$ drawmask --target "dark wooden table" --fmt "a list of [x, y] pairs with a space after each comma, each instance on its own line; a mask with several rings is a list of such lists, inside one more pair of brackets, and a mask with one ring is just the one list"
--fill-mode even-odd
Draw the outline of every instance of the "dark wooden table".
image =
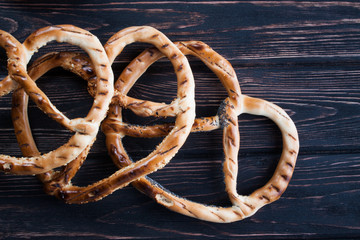
[[[294, 175], [288, 188], [281, 199], [261, 209], [253, 216], [242, 221], [228, 224], [209, 223], [180, 215], [160, 206], [129, 185], [98, 202], [84, 205], [67, 205], [53, 197], [46, 195], [36, 177], [0, 174], [0, 239], [140, 239], [147, 238], [196, 239], [360, 239], [360, 4], [356, 1], [283, 1], [199, 1], [195, 2], [167, 1], [133, 1], [129, 2], [109, 1], [0, 1], [0, 29], [10, 32], [21, 42], [34, 31], [45, 26], [59, 24], [72, 24], [90, 31], [104, 43], [116, 32], [126, 27], [140, 25], [150, 25], [162, 31], [172, 40], [202, 40], [231, 62], [237, 73], [243, 94], [268, 100], [284, 108], [298, 127], [301, 147]], [[182, 149], [166, 167], [150, 176], [177, 194], [199, 202], [225, 206], [229, 204], [224, 188], [221, 166], [223, 157], [221, 140], [222, 132], [218, 130], [213, 132], [191, 134]], [[282, 145], [280, 133], [275, 124], [265, 118], [242, 114], [239, 119], [241, 138], [239, 161], [238, 192], [246, 195], [265, 183], [271, 176], [280, 154]], [[56, 106], [70, 117], [85, 116], [92, 100], [86, 91], [85, 82], [60, 68], [46, 74], [38, 83]], [[130, 95], [146, 99], [169, 102], [175, 95], [175, 76], [169, 61], [162, 60], [150, 68], [131, 91]], [[215, 114], [226, 93], [217, 78], [197, 59], [189, 57], [196, 81], [197, 116], [209, 116]], [[65, 143], [72, 134], [45, 116], [32, 102], [29, 109], [30, 119], [35, 139], [41, 152], [48, 152]], [[86, 185], [107, 176], [116, 170], [106, 152], [104, 136], [100, 135], [73, 183]], [[21, 156], [14, 134], [10, 115], [11, 94], [0, 99], [0, 153]], [[136, 161], [153, 150], [158, 140], [125, 138], [124, 142], [129, 153]], [[128, 62], [149, 45], [133, 43], [116, 61], [113, 68], [116, 78]], [[78, 50], [67, 44], [50, 43], [32, 58], [51, 51]], [[1, 51], [1, 79], [7, 75], [5, 51]], [[154, 119], [139, 119], [127, 112], [127, 119], [135, 123], [153, 123]]]

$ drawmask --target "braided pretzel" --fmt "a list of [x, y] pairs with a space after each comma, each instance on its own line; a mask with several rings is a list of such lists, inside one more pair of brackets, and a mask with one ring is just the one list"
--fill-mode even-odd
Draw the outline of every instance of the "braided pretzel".
[[[14, 58], [9, 58], [8, 63], [8, 70], [11, 78], [17, 81], [39, 108], [52, 118], [67, 128], [75, 133], [66, 144], [51, 152], [39, 156], [18, 158], [5, 155], [0, 155], [0, 166], [3, 171], [19, 174], [37, 174], [46, 172], [52, 169], [63, 165], [74, 159], [90, 145], [92, 144], [96, 137], [100, 123], [105, 118], [113, 93], [113, 74], [107, 57], [105, 51], [100, 42], [96, 37], [87, 31], [70, 25], [58, 25], [39, 29], [28, 37], [23, 44], [26, 58], [22, 58], [16, 54]], [[85, 118], [69, 119], [58, 110], [38, 87], [28, 74], [25, 66], [29, 61], [32, 55], [40, 48], [49, 42], [54, 40], [61, 42], [66, 42], [80, 47], [88, 53], [92, 61], [97, 78], [96, 87], [96, 93], [92, 107]]]
[[[146, 175], [164, 166], [175, 154], [183, 144], [187, 136], [190, 132], [195, 116], [194, 82], [191, 70], [187, 60], [178, 48], [160, 32], [153, 28], [149, 27], [132, 27], [123, 30], [114, 35], [108, 42], [105, 47], [112, 62], [127, 44], [137, 41], [152, 43], [165, 55], [170, 59], [174, 66], [175, 71], [178, 78], [178, 96], [173, 102], [177, 109], [175, 124], [164, 139], [151, 154], [139, 161], [130, 165], [126, 168], [121, 169], [107, 178], [86, 187], [80, 187], [72, 186], [69, 181], [64, 181], [69, 184], [61, 188], [55, 188], [59, 185], [59, 181], [55, 184], [48, 184], [49, 187], [55, 186], [54, 194], [62, 198], [69, 203], [84, 203], [90, 201], [96, 201], [118, 189], [127, 185], [138, 178]], [[109, 115], [119, 116], [116, 109], [118, 105], [112, 103]], [[77, 166], [81, 166], [81, 157], [72, 164]], [[53, 180], [59, 177], [66, 175], [59, 173]]]
[[[295, 125], [285, 111], [275, 105], [264, 100], [241, 95], [236, 76], [230, 64], [206, 45], [200, 42], [186, 42], [177, 44], [184, 54], [191, 54], [199, 57], [209, 68], [213, 70], [220, 79], [229, 93], [229, 97], [225, 100], [219, 111], [220, 124], [223, 128], [223, 140], [225, 159], [223, 168], [226, 188], [233, 206], [228, 208], [208, 206], [182, 198], [172, 193], [153, 180], [147, 177], [142, 178], [132, 183], [135, 187], [169, 209], [182, 214], [204, 220], [216, 222], [231, 222], [243, 219], [252, 215], [261, 207], [278, 199], [287, 187], [293, 172], [299, 147], [298, 136]], [[240, 196], [236, 190], [237, 171], [238, 167], [237, 163], [239, 146], [239, 137], [237, 116], [243, 113], [246, 113], [265, 116], [273, 120], [279, 127], [283, 135], [284, 145], [282, 155], [279, 161], [278, 166], [269, 182], [263, 187], [255, 191], [249, 196]], [[120, 123], [116, 128], [112, 125], [106, 129], [108, 117], [102, 126], [107, 138], [108, 149], [114, 161], [120, 168], [132, 163], [121, 142], [121, 138], [126, 134], [143, 137], [146, 131], [146, 137], [157, 137], [166, 134], [167, 125], [163, 126], [139, 127]], [[138, 61], [133, 61], [130, 68], [139, 70], [127, 79], [123, 76], [123, 83], [134, 82], [142, 73], [143, 66], [138, 66]], [[144, 53], [138, 57], [148, 66], [159, 58], [155, 50], [151, 50], [151, 54], [146, 58], [141, 57], [147, 54]], [[160, 112], [168, 107], [159, 105], [149, 113]], [[136, 107], [140, 106], [129, 101], [129, 106]], [[151, 101], [140, 105], [151, 105]]]

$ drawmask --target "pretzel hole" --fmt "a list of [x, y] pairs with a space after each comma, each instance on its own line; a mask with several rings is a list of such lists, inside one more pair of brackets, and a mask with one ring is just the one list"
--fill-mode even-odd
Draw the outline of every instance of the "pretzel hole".
[[7, 62], [8, 58], [6, 54], [6, 51], [2, 48], [0, 46], [0, 81], [4, 79], [8, 74], [7, 67]]
[[237, 188], [239, 195], [249, 195], [255, 190], [265, 185], [269, 181], [273, 174], [280, 158], [282, 147], [282, 140], [281, 133], [276, 124], [267, 118], [260, 116], [256, 116], [247, 114], [243, 114], [239, 118], [240, 144], [240, 148], [238, 160], [239, 167], [238, 169]]
[[195, 83], [195, 91], [196, 113], [197, 118], [201, 117], [216, 116], [219, 107], [223, 101], [228, 95], [224, 87], [217, 76], [201, 61], [197, 58], [193, 56], [187, 55], [189, 61], [194, 75]]
[[122, 50], [121, 54], [117, 56], [112, 64], [112, 68], [114, 73], [114, 78], [115, 80], [119, 78], [120, 74], [125, 70], [127, 66], [133, 59], [137, 59], [137, 56], [146, 49], [154, 46], [152, 45], [147, 43], [135, 42], [133, 43], [128, 45]]
[[[93, 102], [93, 99], [87, 91], [87, 83], [82, 78], [59, 67], [51, 70], [38, 79], [37, 82], [38, 87], [45, 93], [53, 104], [65, 115], [70, 119], [81, 117], [85, 117], [89, 111]], [[67, 142], [70, 137], [74, 134], [42, 112], [33, 101], [29, 100], [29, 120], [34, 138], [41, 152], [48, 152], [59, 147]], [[48, 126], [45, 130], [44, 126]]]
[[[91, 108], [93, 101], [93, 99], [87, 91], [88, 83], [76, 74], [72, 73], [68, 70], [65, 70], [60, 67], [55, 68], [50, 70], [38, 79], [36, 82], [38, 86], [48, 97], [52, 103], [59, 110], [67, 117], [70, 119], [82, 117], [85, 117]], [[66, 43], [61, 43], [51, 42], [37, 51], [32, 57], [29, 67], [40, 57], [49, 52], [74, 52], [81, 53], [88, 56], [86, 52], [79, 47]], [[95, 73], [87, 73], [87, 70], [86, 66], [82, 66], [82, 71], [88, 74], [87, 76], [94, 75]], [[73, 63], [72, 65], [68, 67], [73, 68]]]
[[160, 144], [163, 139], [163, 137], [148, 138], [139, 137], [135, 137], [126, 136], [123, 140], [123, 144], [130, 158], [134, 161], [144, 158], [150, 154], [156, 147], [156, 146]]
[[[223, 160], [222, 143], [222, 131], [220, 129], [209, 132], [195, 133], [191, 133], [183, 146], [171, 161], [161, 170], [150, 175], [151, 178], [176, 195], [198, 202], [211, 205], [229, 206], [230, 202], [225, 191], [225, 185], [223, 179], [222, 164]], [[213, 149], [209, 151], [208, 149]]]
[[174, 72], [174, 68], [168, 60], [169, 59], [160, 59], [149, 67], [146, 71], [136, 82], [129, 92], [129, 96], [144, 100], [167, 103], [168, 104], [177, 97], [177, 78]]
[[106, 147], [104, 134], [100, 130], [97, 137], [80, 169], [79, 169], [74, 177], [71, 181], [73, 185], [78, 186], [86, 186], [105, 178], [109, 176], [118, 170], [118, 169], [114, 164], [108, 154]]
[[[160, 60], [151, 65], [134, 84], [129, 91], [128, 96], [138, 99], [142, 101], [151, 101], [159, 103], [164, 103], [169, 105], [177, 96], [177, 78], [174, 72], [174, 69], [170, 62], [166, 59], [160, 59]], [[155, 111], [145, 107], [139, 106], [142, 110], [152, 114], [154, 116], [146, 117], [140, 117], [136, 114], [129, 110], [125, 109], [124, 111], [124, 121], [130, 123], [140, 125], [151, 125], [165, 123], [174, 122], [175, 118], [173, 117], [157, 117], [167, 110], [163, 109], [159, 109]]]
[[11, 95], [7, 95], [0, 98], [0, 124], [1, 128], [0, 133], [0, 143], [2, 151], [1, 154], [5, 154], [17, 157], [21, 157], [22, 155], [14, 133], [14, 128], [13, 126], [10, 111], [11, 113]]
[[[22, 155], [14, 133], [14, 128], [12, 123], [11, 114], [12, 100], [11, 93], [0, 97], [0, 124], [1, 128], [0, 133], [0, 145], [2, 146], [3, 152], [0, 154], [10, 154], [16, 157], [21, 157]], [[7, 56], [4, 49], [0, 47], [0, 82], [8, 75], [7, 68]], [[1, 82], [0, 85], [1, 87]]]

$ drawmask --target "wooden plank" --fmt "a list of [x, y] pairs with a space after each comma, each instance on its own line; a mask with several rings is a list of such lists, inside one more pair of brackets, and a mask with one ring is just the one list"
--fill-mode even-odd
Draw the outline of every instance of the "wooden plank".
[[[284, 108], [293, 119], [297, 126], [300, 136], [302, 151], [311, 152], [317, 150], [334, 152], [345, 151], [358, 152], [360, 141], [359, 117], [360, 113], [360, 90], [358, 82], [360, 73], [355, 66], [334, 66], [325, 68], [321, 66], [315, 66], [279, 67], [266, 68], [262, 67], [237, 69], [242, 92], [250, 96], [263, 98]], [[46, 76], [38, 83], [54, 103], [71, 118], [85, 116], [91, 105], [91, 98], [86, 92], [86, 84], [79, 79], [73, 80], [72, 75], [62, 71], [57, 71]], [[277, 152], [281, 146], [279, 132], [276, 125], [262, 117], [242, 115], [239, 120], [242, 144], [241, 148], [245, 153], [254, 151], [259, 148], [269, 152], [277, 145]], [[130, 92], [131, 96], [168, 103], [176, 96], [176, 81], [170, 65], [166, 63], [160, 63], [155, 66], [142, 78]], [[196, 80], [196, 91], [197, 117], [215, 115], [226, 94], [218, 79], [198, 62], [192, 62]], [[33, 127], [34, 134], [44, 152], [54, 149], [45, 139], [59, 138], [56, 144], [64, 143], [71, 134], [46, 117], [32, 103], [30, 111], [30, 121]], [[10, 96], [4, 102], [2, 116], [7, 116], [2, 124], [4, 133], [0, 140], [2, 144], [8, 144], [8, 138], [14, 138], [9, 114], [11, 106]], [[185, 146], [185, 150], [200, 149], [207, 149], [208, 134], [199, 134], [193, 136], [194, 142]], [[153, 124], [157, 122], [154, 118], [140, 118], [126, 111], [126, 121], [139, 124]], [[212, 136], [215, 142], [214, 147], [218, 150], [222, 148], [221, 143], [222, 131], [215, 131]], [[12, 141], [11, 151], [17, 151], [16, 141]], [[129, 151], [138, 151], [138, 147], [130, 146]], [[58, 73], [66, 74], [66, 78], [59, 78]], [[154, 147], [149, 148], [145, 146], [143, 150], [149, 150]], [[264, 136], [258, 139], [251, 136]], [[44, 128], [44, 121], [48, 127]], [[164, 94], [165, 88], [169, 90]], [[59, 87], [63, 90], [58, 91]], [[317, 131], [320, 127], [321, 131]]]
[[[13, 33], [19, 40], [24, 40], [30, 33], [39, 28], [51, 24], [63, 24], [65, 18], [67, 23], [72, 23], [92, 31], [104, 42], [115, 32], [127, 26], [140, 25], [151, 25], [165, 32], [173, 40], [202, 40], [208, 43], [216, 49], [225, 49], [226, 57], [230, 59], [256, 60], [256, 64], [262, 59], [302, 59], [306, 62], [308, 58], [332, 59], [336, 57], [346, 58], [359, 57], [359, 18], [359, 7], [357, 2], [284, 2], [268, 1], [248, 2], [244, 1], [210, 2], [200, 2], [194, 3], [165, 1], [158, 3], [150, 2], [130, 2], [126, 3], [105, 1], [84, 4], [77, 7], [68, 3], [58, 3], [50, 4], [38, 1], [25, 4], [21, 2], [15, 3], [0, 3], [4, 13], [2, 18], [4, 29]], [[24, 26], [23, 22], [28, 23], [31, 18], [31, 23]], [[89, 23], [88, 18], [94, 20]]]
[[[360, 193], [357, 187], [359, 183], [359, 167], [360, 159], [358, 154], [342, 154], [329, 156], [310, 155], [299, 159], [295, 174], [289, 187], [281, 199], [263, 208], [255, 216], [240, 222], [229, 224], [213, 224], [178, 215], [158, 205], [129, 186], [98, 202], [84, 205], [67, 205], [40, 192], [40, 186], [33, 176], [17, 177], [4, 175], [0, 176], [0, 191], [1, 197], [0, 218], [2, 229], [2, 237], [43, 237], [67, 237], [71, 239], [82, 237], [108, 238], [129, 237], [160, 237], [189, 238], [212, 237], [233, 239], [294, 238], [330, 238], [338, 236], [354, 237], [358, 236], [359, 226], [355, 224], [359, 217], [357, 200]], [[211, 204], [228, 205], [221, 180], [219, 155], [211, 156], [200, 164], [198, 158], [188, 158], [183, 162], [173, 162], [167, 167], [151, 176], [176, 193], [196, 201]], [[261, 156], [241, 158], [241, 165], [239, 181], [239, 192], [244, 194], [255, 189], [266, 180], [265, 176], [271, 173], [275, 156]], [[108, 165], [101, 168], [97, 165], [85, 166], [85, 173], [97, 178]], [[141, 231], [135, 231], [141, 227]]]
[[[200, 221], [173, 213], [158, 205], [131, 187], [127, 187], [98, 202], [85, 205], [67, 205], [43, 193], [41, 186], [34, 176], [11, 176], [0, 173], [0, 238], [79, 239], [85, 238], [108, 239], [156, 238], [229, 239], [358, 239], [360, 235], [359, 191], [360, 97], [359, 71], [360, 63], [360, 4], [355, 1], [173, 1], [75, 1], [37, 1], [32, 2], [16, 1], [0, 1], [0, 28], [10, 32], [21, 41], [38, 28], [53, 24], [70, 23], [91, 31], [104, 43], [117, 31], [132, 25], [149, 25], [160, 29], [172, 40], [199, 40], [204, 41], [229, 60], [235, 68], [244, 94], [269, 100], [284, 108], [295, 122], [299, 130], [301, 149], [294, 176], [288, 189], [280, 200], [263, 208], [251, 218], [232, 224], [214, 224]], [[208, 204], [228, 204], [222, 180], [221, 166], [222, 160], [221, 139], [222, 131], [191, 134], [185, 145], [168, 166], [150, 176], [179, 195]], [[264, 118], [244, 115], [240, 117], [241, 148], [239, 155], [239, 192], [246, 195], [266, 182], [272, 174], [281, 150], [281, 136], [275, 125]], [[70, 117], [84, 116], [92, 103], [84, 82], [61, 70], [53, 70], [40, 80], [39, 85], [56, 105]], [[176, 81], [171, 66], [165, 59], [154, 65], [129, 93], [134, 97], [170, 102], [176, 95]], [[196, 80], [197, 116], [213, 115], [226, 94], [217, 78], [197, 60], [190, 58]], [[36, 140], [42, 152], [47, 152], [66, 142], [71, 133], [50, 120], [31, 103], [30, 118]], [[85, 185], [109, 175], [116, 170], [106, 153], [104, 136], [100, 134], [85, 164], [74, 181], [76, 184]], [[0, 98], [0, 153], [21, 156], [13, 131], [10, 115], [11, 99], [10, 95]], [[135, 160], [147, 155], [161, 139], [146, 139], [124, 138], [126, 149]], [[112, 66], [117, 77], [127, 63], [149, 44], [133, 44], [125, 50]], [[66, 44], [51, 43], [40, 50], [34, 57], [50, 51], [81, 50]], [[154, 118], [141, 119], [126, 111], [126, 120], [136, 123], [154, 124]], [[4, 50], [0, 50], [0, 78], [6, 76], [6, 59]]]

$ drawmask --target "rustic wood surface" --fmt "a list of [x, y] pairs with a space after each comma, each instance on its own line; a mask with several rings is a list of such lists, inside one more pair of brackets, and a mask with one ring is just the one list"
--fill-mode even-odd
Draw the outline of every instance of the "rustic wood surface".
[[[263, 208], [250, 218], [230, 224], [218, 224], [201, 221], [174, 213], [157, 204], [130, 186], [120, 190], [98, 202], [84, 205], [68, 205], [44, 193], [38, 180], [33, 176], [13, 176], [0, 173], [0, 239], [146, 239], [150, 238], [173, 239], [360, 239], [360, 4], [356, 1], [285, 1], [200, 1], [192, 2], [170, 1], [48, 1], [17, 1], [0, 1], [0, 29], [8, 31], [21, 41], [38, 28], [58, 24], [72, 24], [91, 31], [104, 43], [116, 32], [128, 26], [149, 25], [159, 29], [172, 40], [200, 40], [205, 42], [231, 62], [237, 72], [243, 93], [273, 102], [284, 108], [298, 127], [301, 147], [294, 175], [288, 188], [281, 199]], [[203, 203], [225, 205], [229, 204], [225, 194], [221, 167], [222, 159], [221, 130], [212, 132], [191, 134], [184, 146], [168, 166], [150, 176], [177, 194]], [[247, 195], [270, 178], [281, 152], [280, 132], [272, 122], [264, 118], [241, 114], [239, 119], [241, 142], [239, 161], [238, 192]], [[45, 75], [38, 83], [56, 106], [70, 117], [84, 116], [92, 103], [83, 80], [61, 69], [56, 69]], [[175, 76], [168, 61], [162, 60], [151, 67], [131, 91], [130, 95], [146, 99], [169, 102], [175, 95]], [[196, 81], [197, 116], [213, 116], [226, 94], [217, 78], [199, 61], [189, 57]], [[47, 152], [66, 142], [71, 134], [45, 116], [34, 104], [30, 104], [30, 120], [35, 138], [41, 152]], [[116, 170], [107, 154], [103, 135], [99, 134], [98, 139], [74, 182], [80, 185], [85, 185], [109, 175]], [[0, 153], [21, 156], [14, 134], [10, 116], [11, 94], [0, 98]], [[152, 151], [158, 140], [125, 138], [126, 148], [135, 161]], [[149, 45], [133, 44], [118, 58], [113, 67], [116, 78], [131, 59]], [[48, 51], [78, 50], [71, 45], [51, 43], [36, 54], [33, 59]], [[5, 51], [1, 50], [0, 78], [7, 76]], [[152, 123], [155, 119], [140, 119], [126, 111], [127, 120], [136, 123]]]

